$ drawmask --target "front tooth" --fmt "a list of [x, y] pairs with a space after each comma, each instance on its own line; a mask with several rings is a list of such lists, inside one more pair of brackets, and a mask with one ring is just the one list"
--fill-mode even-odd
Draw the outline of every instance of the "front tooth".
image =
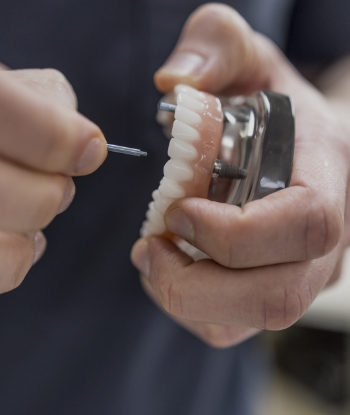
[[198, 100], [203, 101], [205, 100], [205, 94], [187, 85], [181, 84], [177, 85], [176, 85], [174, 89], [175, 94], [177, 95], [181, 93], [185, 93]]
[[199, 132], [197, 130], [182, 122], [177, 120], [175, 120], [173, 124], [172, 133], [173, 137], [181, 139], [188, 142], [193, 142], [199, 140], [200, 136]]
[[168, 208], [168, 207], [177, 199], [173, 198], [166, 197], [162, 195], [154, 204], [155, 209], [163, 215]]
[[172, 159], [165, 164], [164, 169], [164, 176], [169, 179], [179, 182], [192, 180], [194, 175], [193, 171], [189, 164], [182, 160]]
[[189, 95], [185, 93], [179, 93], [177, 97], [177, 105], [183, 106], [184, 107], [190, 110], [198, 112], [202, 112], [205, 110], [205, 106], [202, 102], [197, 99], [192, 97]]
[[200, 125], [202, 122], [202, 118], [196, 113], [180, 105], [177, 105], [175, 113], [175, 119], [184, 123], [191, 126]]
[[190, 144], [176, 138], [172, 138], [170, 141], [169, 145], [168, 152], [169, 157], [176, 159], [186, 160], [189, 161], [195, 159], [198, 155], [197, 151], [194, 146]]
[[167, 197], [172, 198], [181, 198], [185, 196], [185, 192], [183, 188], [176, 182], [175, 181], [170, 179], [164, 178], [164, 182], [160, 185], [159, 190], [161, 194]]

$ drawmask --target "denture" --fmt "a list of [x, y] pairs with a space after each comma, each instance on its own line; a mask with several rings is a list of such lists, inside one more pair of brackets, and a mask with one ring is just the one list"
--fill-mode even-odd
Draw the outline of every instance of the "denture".
[[167, 231], [164, 219], [164, 214], [170, 205], [177, 199], [188, 197], [194, 197], [207, 198], [208, 190], [213, 171], [213, 167], [219, 151], [222, 136], [223, 122], [223, 115], [220, 100], [212, 95], [198, 91], [191, 87], [184, 85], [177, 85], [174, 90], [177, 106], [174, 116], [175, 120], [172, 129], [172, 137], [169, 142], [168, 153], [170, 160], [164, 165], [164, 176], [158, 188], [152, 194], [153, 199], [146, 214], [146, 218], [141, 230], [141, 236], [162, 235]]

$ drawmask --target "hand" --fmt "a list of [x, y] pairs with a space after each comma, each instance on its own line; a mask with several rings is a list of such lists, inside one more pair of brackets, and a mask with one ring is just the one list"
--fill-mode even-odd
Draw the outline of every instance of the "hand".
[[301, 77], [281, 53], [268, 39], [254, 32], [234, 10], [224, 5], [213, 4], [201, 7], [188, 19], [176, 48], [166, 63], [155, 75], [155, 84], [163, 92], [169, 91], [178, 83], [185, 83], [214, 94], [250, 93], [265, 88], [293, 96], [296, 109], [296, 144], [291, 186], [263, 199], [249, 203], [243, 208], [196, 198], [181, 199], [169, 207], [165, 215], [166, 224], [169, 230], [194, 245], [212, 258], [195, 262], [170, 241], [158, 236], [139, 240], [133, 248], [132, 260], [141, 273], [141, 281], [146, 291], [161, 308], [185, 327], [209, 344], [218, 347], [227, 347], [242, 341], [261, 329], [280, 330], [292, 325], [302, 316], [320, 291], [338, 277], [343, 250], [349, 243], [349, 126], [342, 122], [324, 97]]
[[45, 238], [40, 230], [46, 227], [56, 215], [64, 211], [69, 205], [74, 197], [75, 187], [71, 176], [88, 174], [97, 169], [106, 156], [106, 143], [100, 128], [76, 112], [77, 101], [72, 87], [60, 72], [50, 69], [44, 70], [24, 70], [18, 71], [0, 70], [0, 294], [19, 286], [30, 268], [43, 254], [46, 244]]

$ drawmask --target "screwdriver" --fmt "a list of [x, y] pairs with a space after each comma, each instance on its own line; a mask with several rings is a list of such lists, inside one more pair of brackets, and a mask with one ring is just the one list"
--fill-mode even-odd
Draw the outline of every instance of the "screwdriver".
[[142, 151], [138, 149], [130, 148], [112, 144], [107, 144], [107, 150], [111, 152], [121, 153], [123, 154], [135, 156], [147, 156], [147, 152]]

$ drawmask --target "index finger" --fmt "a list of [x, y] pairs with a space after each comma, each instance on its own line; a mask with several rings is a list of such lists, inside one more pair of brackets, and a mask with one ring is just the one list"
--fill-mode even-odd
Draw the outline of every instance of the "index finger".
[[75, 111], [56, 103], [12, 79], [4, 76], [0, 72], [0, 156], [4, 157], [29, 167], [40, 170], [68, 175], [80, 175], [90, 173], [97, 169], [106, 157], [106, 142], [100, 129], [93, 123]]

